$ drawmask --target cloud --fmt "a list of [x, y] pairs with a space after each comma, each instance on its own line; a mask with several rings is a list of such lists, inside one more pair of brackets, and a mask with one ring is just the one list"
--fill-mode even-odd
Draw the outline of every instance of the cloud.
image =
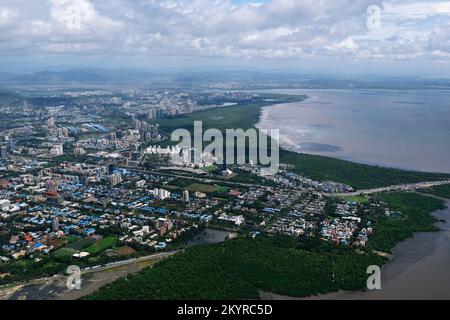
[[10, 9], [6, 7], [0, 7], [0, 26], [3, 25], [5, 25], [11, 22], [17, 15], [15, 12]]
[[[263, 2], [216, 0], [35, 0], [31, 3], [27, 0], [3, 0], [0, 9], [0, 55], [77, 54], [87, 56], [142, 56], [150, 58], [163, 56], [228, 58], [235, 59], [295, 59], [316, 58], [401, 60], [416, 59], [449, 61], [450, 49], [450, 3], [446, 1], [374, 0], [272, 0]], [[367, 7], [374, 4], [381, 9], [381, 29], [369, 30], [367, 26]]]

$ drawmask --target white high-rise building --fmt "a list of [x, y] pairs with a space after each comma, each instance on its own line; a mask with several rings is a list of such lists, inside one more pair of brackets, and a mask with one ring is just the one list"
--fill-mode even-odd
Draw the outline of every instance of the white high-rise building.
[[55, 126], [55, 120], [53, 116], [51, 117], [47, 120], [47, 127], [50, 128], [54, 128]]
[[109, 182], [114, 186], [121, 183], [123, 181], [122, 177], [120, 173], [114, 173], [116, 174], [112, 174], [109, 176], [108, 177]]
[[50, 155], [53, 156], [60, 156], [64, 154], [63, 149], [63, 145], [61, 144], [54, 144], [50, 150]]
[[154, 189], [152, 193], [158, 200], [164, 200], [170, 197], [171, 193], [167, 190], [163, 189]]
[[188, 190], [184, 190], [183, 192], [182, 199], [184, 203], [189, 203], [190, 201], [189, 195], [189, 191]]

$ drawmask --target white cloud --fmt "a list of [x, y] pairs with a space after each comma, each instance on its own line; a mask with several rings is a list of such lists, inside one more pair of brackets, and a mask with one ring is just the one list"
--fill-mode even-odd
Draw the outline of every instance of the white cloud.
[[5, 25], [12, 21], [17, 15], [15, 12], [8, 8], [4, 7], [0, 7], [0, 25]]
[[[374, 0], [275, 0], [237, 5], [228, 0], [35, 0], [31, 3], [27, 0], [2, 0], [0, 11], [0, 51], [2, 55], [62, 54], [105, 55], [166, 56], [281, 59], [293, 59], [329, 57], [344, 58], [399, 60], [417, 59], [449, 61], [450, 47], [450, 3], [446, 1]], [[367, 8], [370, 4], [381, 7], [381, 29], [375, 32], [366, 28]]]

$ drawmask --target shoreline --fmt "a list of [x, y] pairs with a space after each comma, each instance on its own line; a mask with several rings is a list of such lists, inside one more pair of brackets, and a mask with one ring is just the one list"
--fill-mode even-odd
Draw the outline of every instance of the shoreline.
[[[359, 155], [364, 154], [364, 150], [356, 152], [354, 149], [344, 147], [348, 144], [346, 139], [332, 142], [325, 142], [320, 139], [319, 140], [310, 142], [307, 138], [296, 140], [291, 139], [292, 135], [307, 136], [312, 134], [317, 131], [306, 126], [301, 127], [289, 125], [284, 127], [285, 134], [280, 133], [280, 146], [283, 150], [300, 154], [306, 154], [327, 157], [359, 164], [379, 167], [389, 169], [393, 169], [426, 173], [431, 173], [450, 174], [450, 168], [442, 168], [424, 167], [416, 164], [403, 161], [397, 162], [388, 161], [383, 157], [377, 160], [371, 158], [365, 159]], [[278, 103], [261, 107], [259, 119], [254, 125], [257, 129], [272, 128], [276, 127], [279, 120], [270, 120], [269, 113], [275, 107], [281, 107], [314, 102], [321, 99], [314, 90], [321, 91], [352, 92], [352, 89], [286, 89], [282, 90], [257, 90], [256, 93], [275, 93], [284, 95], [301, 96], [307, 97], [301, 101]], [[313, 134], [320, 135], [320, 130]], [[413, 92], [418, 92], [421, 90], [410, 90]], [[287, 110], [280, 110], [281, 114]], [[303, 90], [303, 92], [298, 92], [298, 90]], [[386, 90], [378, 90], [382, 92]], [[283, 126], [277, 125], [281, 128]], [[286, 134], [288, 132], [293, 134]]]
[[416, 232], [410, 237], [396, 244], [389, 259], [382, 267], [382, 289], [373, 291], [340, 291], [308, 297], [295, 297], [279, 295], [271, 293], [261, 293], [261, 297], [268, 300], [401, 300], [405, 299], [416, 300], [430, 299], [443, 300], [450, 299], [450, 273], [446, 267], [450, 261], [450, 199], [440, 198], [445, 201], [446, 208], [429, 213], [438, 220], [433, 224], [440, 230], [429, 232]]

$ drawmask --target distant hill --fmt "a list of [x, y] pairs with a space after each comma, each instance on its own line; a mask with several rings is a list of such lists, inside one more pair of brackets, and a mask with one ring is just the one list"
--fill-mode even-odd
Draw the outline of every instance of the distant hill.
[[145, 85], [154, 88], [169, 88], [174, 87], [197, 88], [209, 83], [218, 83], [225, 82], [234, 84], [231, 89], [305, 88], [322, 88], [345, 89], [354, 88], [377, 89], [437, 89], [450, 89], [450, 79], [423, 79], [368, 76], [356, 76], [345, 78], [341, 77], [283, 72], [263, 72], [247, 70], [216, 70], [206, 71], [202, 70], [178, 71], [169, 70], [161, 71], [152, 71], [141, 69], [124, 69], [116, 70], [101, 68], [85, 68], [62, 71], [44, 71], [27, 74], [0, 72], [0, 86], [47, 86], [98, 85], [106, 86], [111, 85]]
[[97, 69], [75, 69], [77, 70], [57, 71], [45, 71], [29, 74], [0, 73], [0, 83], [11, 85], [46, 85], [69, 84], [79, 83], [82, 84], [112, 84], [141, 82], [154, 77], [154, 76], [147, 72], [143, 72], [135, 70], [119, 70]]

